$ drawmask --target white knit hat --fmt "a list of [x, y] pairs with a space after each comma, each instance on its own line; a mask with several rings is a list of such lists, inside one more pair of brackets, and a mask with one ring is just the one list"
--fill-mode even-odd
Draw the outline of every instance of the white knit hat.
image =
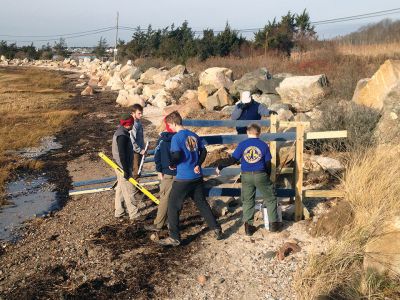
[[240, 99], [242, 103], [246, 104], [251, 102], [251, 96], [250, 91], [243, 91], [241, 95], [241, 99]]

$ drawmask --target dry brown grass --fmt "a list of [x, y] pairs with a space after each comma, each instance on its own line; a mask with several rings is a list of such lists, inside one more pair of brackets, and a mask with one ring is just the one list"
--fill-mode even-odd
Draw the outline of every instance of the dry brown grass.
[[386, 147], [368, 151], [365, 155], [356, 154], [348, 169], [343, 184], [346, 195], [345, 201], [348, 201], [353, 211], [354, 219], [351, 227], [340, 236], [323, 255], [312, 256], [306, 268], [298, 272], [296, 280], [296, 289], [299, 293], [297, 298], [304, 299], [315, 299], [320, 295], [325, 295], [334, 299], [387, 299], [400, 299], [400, 286], [399, 281], [375, 274], [365, 272], [362, 265], [365, 254], [365, 247], [368, 242], [381, 233], [385, 226], [385, 222], [400, 214], [400, 202], [398, 198], [400, 191], [400, 182], [398, 178], [400, 167], [398, 160], [400, 153], [400, 146], [391, 148]]
[[4, 192], [4, 186], [5, 182], [9, 177], [11, 172], [22, 163], [23, 165], [37, 167], [37, 166], [18, 160], [6, 154], [6, 150], [16, 150], [25, 147], [37, 146], [42, 137], [54, 134], [69, 122], [76, 113], [70, 110], [60, 109], [59, 105], [70, 97], [70, 94], [63, 91], [62, 87], [64, 80], [62, 75], [47, 71], [38, 69], [0, 69], [0, 112], [1, 116], [0, 123], [0, 193]]
[[395, 43], [373, 44], [360, 45], [344, 44], [338, 43], [335, 47], [338, 53], [345, 55], [353, 55], [369, 57], [383, 56], [396, 56], [400, 55], [400, 41]]

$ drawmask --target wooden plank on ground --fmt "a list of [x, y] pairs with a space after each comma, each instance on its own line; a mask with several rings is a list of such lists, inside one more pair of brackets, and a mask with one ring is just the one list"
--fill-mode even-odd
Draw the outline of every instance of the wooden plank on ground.
[[[99, 187], [95, 188], [82, 189], [76, 190], [70, 190], [69, 192], [69, 196], [79, 195], [97, 193], [102, 192], [109, 191], [113, 190], [112, 186], [108, 185], [108, 186]], [[159, 184], [159, 181], [157, 180], [151, 180], [153, 181], [141, 182], [139, 183], [143, 186], [150, 186]]]
[[342, 130], [344, 131], [331, 131], [311, 132], [307, 132], [305, 135], [305, 139], [307, 140], [320, 139], [324, 139], [343, 138], [347, 138], [347, 130]]
[[261, 126], [269, 126], [270, 124], [270, 120], [199, 120], [189, 119], [185, 119], [181, 122], [184, 126], [199, 127], [245, 127], [252, 123], [255, 123]]
[[[271, 160], [271, 173], [270, 178], [273, 183], [277, 182], [276, 181], [276, 174], [277, 150], [276, 141], [271, 141], [270, 144], [270, 152], [272, 157]], [[270, 126], [270, 133], [272, 134], [277, 133], [277, 115], [274, 114], [270, 116], [271, 125]]]
[[304, 197], [309, 198], [342, 198], [345, 196], [345, 192], [342, 190], [305, 190], [303, 193]]
[[303, 162], [304, 140], [304, 126], [301, 124], [296, 127], [296, 140], [295, 163], [295, 221], [300, 221], [303, 216], [303, 204], [302, 200], [303, 194], [302, 195], [303, 183]]
[[[210, 145], [217, 144], [236, 144], [246, 139], [247, 139], [247, 135], [243, 134], [239, 134], [241, 135], [214, 135], [202, 136], [202, 138], [206, 144]], [[296, 136], [296, 132], [286, 132], [282, 133], [266, 133], [261, 135], [260, 138], [265, 141], [294, 141]]]

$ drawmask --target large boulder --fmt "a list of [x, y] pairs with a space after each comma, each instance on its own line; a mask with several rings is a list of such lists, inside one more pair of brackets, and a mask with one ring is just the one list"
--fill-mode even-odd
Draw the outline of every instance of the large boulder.
[[298, 111], [308, 111], [320, 104], [328, 92], [328, 81], [326, 75], [320, 74], [322, 75], [308, 76], [297, 76], [285, 78], [276, 89], [282, 100], [282, 102], [290, 104]]
[[150, 85], [144, 85], [142, 93], [144, 97], [150, 98], [154, 97], [162, 91], [164, 90], [164, 87], [162, 85], [156, 84], [152, 84]]
[[[183, 104], [183, 103], [194, 102], [198, 102], [198, 91], [196, 90], [186, 90], [180, 98], [179, 97], [178, 103]], [[201, 106], [200, 107], [201, 109]]]
[[387, 273], [392, 276], [396, 277], [400, 272], [400, 251], [399, 253], [400, 245], [400, 217], [396, 217], [385, 225], [380, 234], [376, 234], [373, 239], [367, 243], [365, 250], [364, 261], [364, 270], [371, 270], [383, 274]]
[[182, 65], [178, 65], [172, 68], [168, 71], [168, 78], [174, 77], [179, 75], [183, 75], [187, 73], [186, 67]]
[[137, 80], [140, 78], [141, 74], [141, 72], [139, 68], [138, 68], [128, 64], [121, 68], [120, 72], [119, 70], [119, 75], [121, 79], [123, 82], [127, 82], [133, 79], [133, 80]]
[[124, 107], [128, 107], [133, 105], [135, 104], [139, 104], [143, 106], [145, 106], [145, 100], [141, 96], [137, 94], [131, 93], [131, 91], [124, 90], [120, 90], [119, 93], [119, 94], [116, 100], [117, 103]]
[[145, 84], [153, 84], [154, 82], [153, 77], [158, 74], [162, 72], [162, 71], [156, 68], [152, 67], [151, 67], [140, 76], [139, 82]]
[[256, 85], [256, 88], [265, 94], [277, 94], [276, 88], [279, 87], [280, 84], [283, 80], [283, 78], [277, 78], [273, 77], [273, 78], [265, 80], [259, 80]]
[[206, 103], [202, 104], [207, 110], [212, 111], [216, 109], [217, 108], [223, 108], [224, 106], [231, 105], [235, 102], [233, 100], [226, 89], [222, 87], [218, 90], [212, 95], [208, 97]]
[[201, 73], [199, 77], [200, 85], [210, 85], [214, 87], [215, 89], [219, 89], [223, 87], [225, 88], [229, 88], [232, 84], [233, 74], [232, 70], [231, 70], [227, 68], [218, 67], [215, 67], [207, 69]]
[[168, 71], [162, 71], [156, 74], [152, 77], [154, 84], [164, 85], [167, 80], [169, 76], [169, 75]]
[[7, 61], [6, 57], [3, 55], [1, 55], [0, 60], [2, 62]]
[[395, 87], [399, 85], [400, 81], [400, 60], [387, 60], [370, 79], [362, 79], [358, 84], [354, 93], [353, 97], [353, 101], [359, 104], [378, 109], [382, 109], [384, 105], [384, 101], [386, 97]]
[[213, 94], [213, 93], [218, 90], [212, 85], [200, 85], [198, 88], [198, 99], [202, 106], [205, 107], [206, 107], [207, 101], [209, 96]]
[[158, 108], [163, 108], [171, 104], [173, 99], [171, 95], [167, 92], [164, 90], [163, 90], [156, 95], [155, 96], [151, 103], [155, 106], [160, 107]]
[[184, 77], [183, 75], [177, 75], [175, 76], [170, 78], [165, 81], [164, 84], [167, 90], [171, 90], [178, 89], [181, 85], [181, 83]]
[[378, 123], [376, 128], [375, 135], [379, 143], [384, 144], [389, 144], [398, 145], [400, 142], [400, 81], [398, 85], [387, 95], [383, 101], [383, 107], [381, 111], [381, 117]]
[[260, 94], [262, 95], [257, 94], [253, 94], [252, 97], [254, 100], [268, 107], [275, 103], [279, 103], [281, 99], [280, 99], [279, 95], [269, 94]]
[[251, 72], [247, 73], [242, 76], [242, 78], [235, 80], [231, 87], [229, 89], [230, 94], [234, 96], [239, 97], [240, 93], [244, 91], [249, 91], [252, 93], [258, 92], [260, 90], [255, 86], [261, 81], [267, 81], [271, 76], [267, 69], [265, 68], [261, 68]]
[[176, 110], [177, 111], [181, 114], [182, 118], [187, 118], [187, 117], [191, 112], [202, 109], [201, 105], [200, 104], [197, 100], [198, 99], [192, 99], [178, 105], [171, 105], [164, 108], [163, 114], [166, 115]]

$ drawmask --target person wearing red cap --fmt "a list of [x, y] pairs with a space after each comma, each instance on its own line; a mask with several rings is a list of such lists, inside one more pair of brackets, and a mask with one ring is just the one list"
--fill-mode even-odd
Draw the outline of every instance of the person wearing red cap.
[[155, 219], [153, 224], [149, 225], [145, 225], [144, 228], [149, 231], [160, 232], [167, 222], [168, 200], [176, 174], [176, 169], [170, 169], [169, 167], [171, 163], [171, 156], [170, 152], [171, 146], [171, 141], [175, 133], [165, 121], [165, 117], [164, 119], [165, 131], [162, 132], [158, 141], [154, 156], [155, 160], [156, 170], [158, 172], [158, 176], [160, 180], [160, 202], [157, 211], [157, 215]]
[[115, 198], [115, 217], [119, 218], [124, 216], [127, 210], [130, 219], [134, 220], [138, 218], [140, 214], [138, 212], [137, 202], [134, 196], [134, 186], [127, 180], [132, 177], [133, 155], [133, 146], [131, 142], [129, 132], [132, 128], [134, 124], [134, 120], [132, 116], [128, 114], [121, 115], [120, 122], [119, 120], [120, 125], [113, 136], [112, 143], [112, 154], [115, 161], [124, 172], [123, 176], [116, 170], [117, 178], [117, 182]]

